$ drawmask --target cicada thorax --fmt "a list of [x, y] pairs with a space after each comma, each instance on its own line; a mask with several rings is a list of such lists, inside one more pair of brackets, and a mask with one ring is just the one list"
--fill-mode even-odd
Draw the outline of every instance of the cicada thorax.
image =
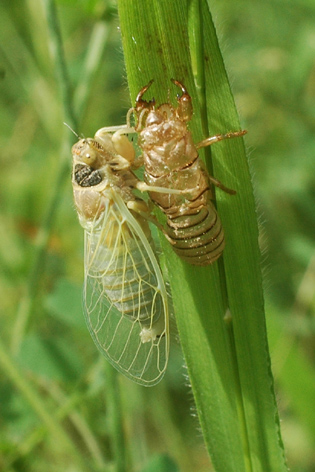
[[[73, 185], [74, 199], [78, 213], [84, 224], [84, 218], [87, 223], [96, 222], [104, 210], [104, 201], [111, 200], [109, 188], [118, 188], [119, 192], [123, 193], [123, 197], [125, 201], [133, 197], [131, 189], [126, 186], [125, 179], [125, 172], [132, 174], [129, 170], [131, 165], [129, 160], [126, 159], [117, 152], [113, 143], [112, 134], [107, 133], [100, 137], [81, 139], [72, 147], [73, 165], [72, 181]], [[131, 148], [130, 152], [134, 155], [133, 145], [127, 140], [126, 136], [121, 136], [121, 139], [128, 142]]]
[[145, 115], [136, 128], [139, 132], [139, 138], [138, 142], [142, 150], [145, 168], [145, 181], [151, 186], [161, 187], [178, 190], [179, 194], [171, 194], [156, 192], [150, 192], [150, 196], [154, 203], [158, 205], [167, 217], [165, 231], [176, 253], [184, 260], [195, 265], [205, 265], [213, 263], [221, 254], [225, 246], [222, 224], [212, 201], [209, 177], [199, 156], [191, 134], [187, 127], [187, 122], [191, 117], [192, 111], [189, 97], [187, 93], [178, 99], [180, 105], [176, 108], [169, 104], [164, 104], [155, 109], [154, 102], [144, 102], [140, 91], [137, 101], [136, 112], [139, 119], [143, 103], [151, 104]]

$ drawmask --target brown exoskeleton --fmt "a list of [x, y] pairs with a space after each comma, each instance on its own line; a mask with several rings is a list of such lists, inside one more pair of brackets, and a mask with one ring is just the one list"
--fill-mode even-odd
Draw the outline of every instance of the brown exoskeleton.
[[[151, 85], [153, 80], [141, 89], [136, 99], [135, 108], [130, 109], [127, 116], [127, 130], [135, 130], [138, 134], [138, 143], [142, 151], [145, 170], [145, 181], [149, 186], [158, 189], [149, 192], [151, 200], [160, 207], [167, 217], [167, 223], [164, 230], [176, 253], [185, 261], [195, 265], [206, 265], [211, 264], [220, 257], [225, 245], [224, 233], [220, 219], [212, 202], [211, 183], [232, 194], [236, 192], [227, 188], [213, 177], [209, 175], [198, 155], [199, 149], [225, 139], [243, 136], [247, 132], [244, 130], [213, 136], [195, 144], [187, 125], [193, 114], [191, 98], [186, 89], [178, 80], [171, 81], [182, 90], [182, 95], [177, 98], [178, 105], [175, 109], [169, 102], [156, 107], [155, 100], [145, 101], [143, 96]], [[131, 113], [135, 115], [136, 123], [132, 129], [129, 122]], [[170, 193], [164, 193], [167, 188]], [[159, 189], [164, 188], [163, 194]]]

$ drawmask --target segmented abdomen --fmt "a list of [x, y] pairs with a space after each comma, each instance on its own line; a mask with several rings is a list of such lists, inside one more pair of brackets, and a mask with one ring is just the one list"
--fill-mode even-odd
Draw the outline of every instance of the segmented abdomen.
[[175, 252], [184, 260], [189, 263], [197, 265], [205, 265], [210, 264], [220, 257], [225, 245], [224, 233], [221, 222], [215, 209], [212, 202], [208, 201], [206, 206], [196, 213], [185, 216], [179, 216], [175, 218], [168, 217], [166, 230], [168, 235], [172, 242]]
[[167, 224], [165, 230], [176, 253], [187, 262], [196, 265], [205, 265], [210, 264], [220, 257], [225, 245], [224, 234], [221, 222], [211, 199], [210, 183], [207, 172], [204, 168], [192, 139], [191, 133], [187, 129], [186, 123], [177, 121], [169, 121], [141, 130], [139, 142], [143, 152], [145, 167], [145, 180], [149, 185], [179, 190], [188, 192], [184, 195], [179, 195], [151, 192], [150, 197], [162, 210], [167, 217]]

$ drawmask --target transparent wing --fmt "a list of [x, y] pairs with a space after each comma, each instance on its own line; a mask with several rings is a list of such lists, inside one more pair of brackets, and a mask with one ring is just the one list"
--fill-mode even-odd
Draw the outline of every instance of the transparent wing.
[[166, 369], [169, 351], [168, 310], [167, 295], [161, 272], [152, 248], [140, 225], [131, 214], [120, 196], [112, 192], [112, 199], [103, 198], [104, 211], [99, 221], [91, 226], [85, 233], [85, 269], [84, 302], [87, 325], [94, 341], [98, 348], [114, 367], [129, 378], [142, 385], [151, 386], [160, 381]]

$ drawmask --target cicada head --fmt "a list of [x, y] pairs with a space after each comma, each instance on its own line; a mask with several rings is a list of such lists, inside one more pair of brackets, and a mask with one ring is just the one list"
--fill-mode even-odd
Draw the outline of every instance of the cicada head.
[[157, 109], [151, 110], [148, 114], [145, 121], [145, 126], [147, 127], [157, 125], [159, 125], [165, 122], [166, 122], [174, 117], [175, 113], [173, 106], [170, 104], [167, 103], [160, 105]]
[[91, 138], [83, 139], [79, 140], [76, 144], [73, 145], [72, 150], [72, 154], [74, 158], [78, 163], [82, 163], [87, 164], [90, 166], [95, 167], [99, 158], [100, 151], [104, 151], [103, 150], [102, 146], [95, 140]]

